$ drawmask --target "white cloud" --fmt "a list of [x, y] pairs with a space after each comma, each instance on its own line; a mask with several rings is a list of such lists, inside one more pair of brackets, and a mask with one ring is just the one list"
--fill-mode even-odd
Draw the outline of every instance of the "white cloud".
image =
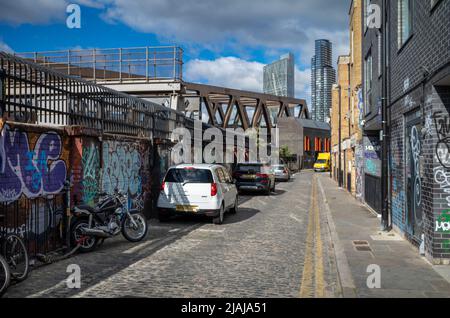
[[0, 51], [2, 51], [8, 53], [12, 53], [14, 52], [12, 48], [8, 45], [5, 43], [0, 39]]
[[256, 48], [265, 51], [271, 56], [278, 56], [280, 52], [291, 51], [299, 57], [303, 64], [309, 64], [314, 46], [314, 40], [318, 38], [327, 38], [333, 41], [337, 48], [335, 56], [344, 53], [341, 48], [348, 43], [347, 35], [349, 0], [264, 0], [229, 0], [225, 1], [201, 0], [102, 0], [106, 3], [104, 16], [106, 21], [123, 23], [139, 31], [153, 33], [165, 40], [186, 43], [190, 45], [200, 45], [205, 48], [219, 52], [223, 50], [235, 52], [241, 52], [247, 49], [251, 50]]
[[[185, 72], [185, 79], [188, 81], [232, 88], [259, 92], [263, 92], [263, 72], [264, 64], [257, 62], [248, 61], [235, 57], [222, 57], [215, 60], [203, 60], [197, 59], [189, 61], [186, 65]], [[309, 101], [310, 91], [310, 69], [300, 70], [297, 68], [295, 71], [295, 85], [296, 87], [295, 94], [297, 98], [303, 98]]]
[[66, 0], [35, 0], [31, 1], [27, 0], [0, 0], [0, 21], [16, 25], [27, 23], [32, 24], [41, 24], [56, 20], [61, 20], [65, 18]]
[[104, 8], [104, 3], [110, 0], [27, 0], [0, 0], [0, 22], [2, 22], [14, 25], [27, 24], [45, 24], [57, 21], [64, 21], [67, 16], [66, 9], [69, 4], [74, 3], [89, 7], [98, 8]]

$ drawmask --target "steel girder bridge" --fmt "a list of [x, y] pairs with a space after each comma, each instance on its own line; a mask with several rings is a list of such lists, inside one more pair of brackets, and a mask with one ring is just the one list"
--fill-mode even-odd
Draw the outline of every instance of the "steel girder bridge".
[[267, 128], [270, 132], [272, 128], [276, 127], [278, 119], [284, 117], [309, 119], [310, 117], [305, 100], [271, 95], [260, 93], [187, 82], [183, 80], [183, 50], [178, 47], [152, 47], [74, 50], [46, 52], [19, 53], [18, 56], [53, 69], [66, 75], [77, 77], [100, 84], [109, 88], [145, 99], [183, 113], [189, 118], [202, 120], [206, 124], [222, 128]]

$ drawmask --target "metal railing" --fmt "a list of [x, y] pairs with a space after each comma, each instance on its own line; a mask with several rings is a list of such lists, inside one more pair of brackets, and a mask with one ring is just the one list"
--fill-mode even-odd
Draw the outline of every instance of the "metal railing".
[[32, 124], [40, 124], [64, 126], [81, 126], [96, 129], [103, 133], [108, 133], [153, 138], [168, 138], [176, 123], [186, 121], [183, 114], [169, 108], [97, 85], [92, 82], [66, 75], [21, 58], [0, 52], [0, 74], [2, 78], [3, 90], [1, 105], [1, 113], [6, 120]]
[[183, 77], [183, 51], [180, 47], [170, 46], [161, 46], [159, 47], [147, 47], [125, 48], [68, 50], [60, 51], [34, 52], [16, 53], [16, 56], [29, 60], [55, 70], [63, 74], [82, 78], [99, 82], [117, 82], [167, 80], [174, 80], [181, 81]]

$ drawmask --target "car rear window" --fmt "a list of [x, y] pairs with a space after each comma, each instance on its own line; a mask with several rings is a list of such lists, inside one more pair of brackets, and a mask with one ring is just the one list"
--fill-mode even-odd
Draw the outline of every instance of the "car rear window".
[[236, 171], [236, 172], [247, 173], [251, 172], [255, 173], [259, 173], [267, 171], [268, 169], [261, 165], [252, 165], [248, 164], [250, 165], [238, 165]]
[[166, 175], [165, 182], [174, 183], [186, 183], [184, 182], [193, 183], [213, 183], [213, 177], [210, 170], [202, 169], [180, 169], [170, 169]]

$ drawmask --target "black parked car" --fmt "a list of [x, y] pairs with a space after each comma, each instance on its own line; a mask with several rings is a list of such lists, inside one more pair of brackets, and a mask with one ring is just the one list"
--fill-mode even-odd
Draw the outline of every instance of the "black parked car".
[[275, 176], [269, 164], [257, 163], [241, 163], [243, 164], [238, 164], [233, 174], [233, 177], [238, 191], [254, 191], [263, 192], [270, 196], [270, 193], [275, 191], [276, 184], [275, 180]]

